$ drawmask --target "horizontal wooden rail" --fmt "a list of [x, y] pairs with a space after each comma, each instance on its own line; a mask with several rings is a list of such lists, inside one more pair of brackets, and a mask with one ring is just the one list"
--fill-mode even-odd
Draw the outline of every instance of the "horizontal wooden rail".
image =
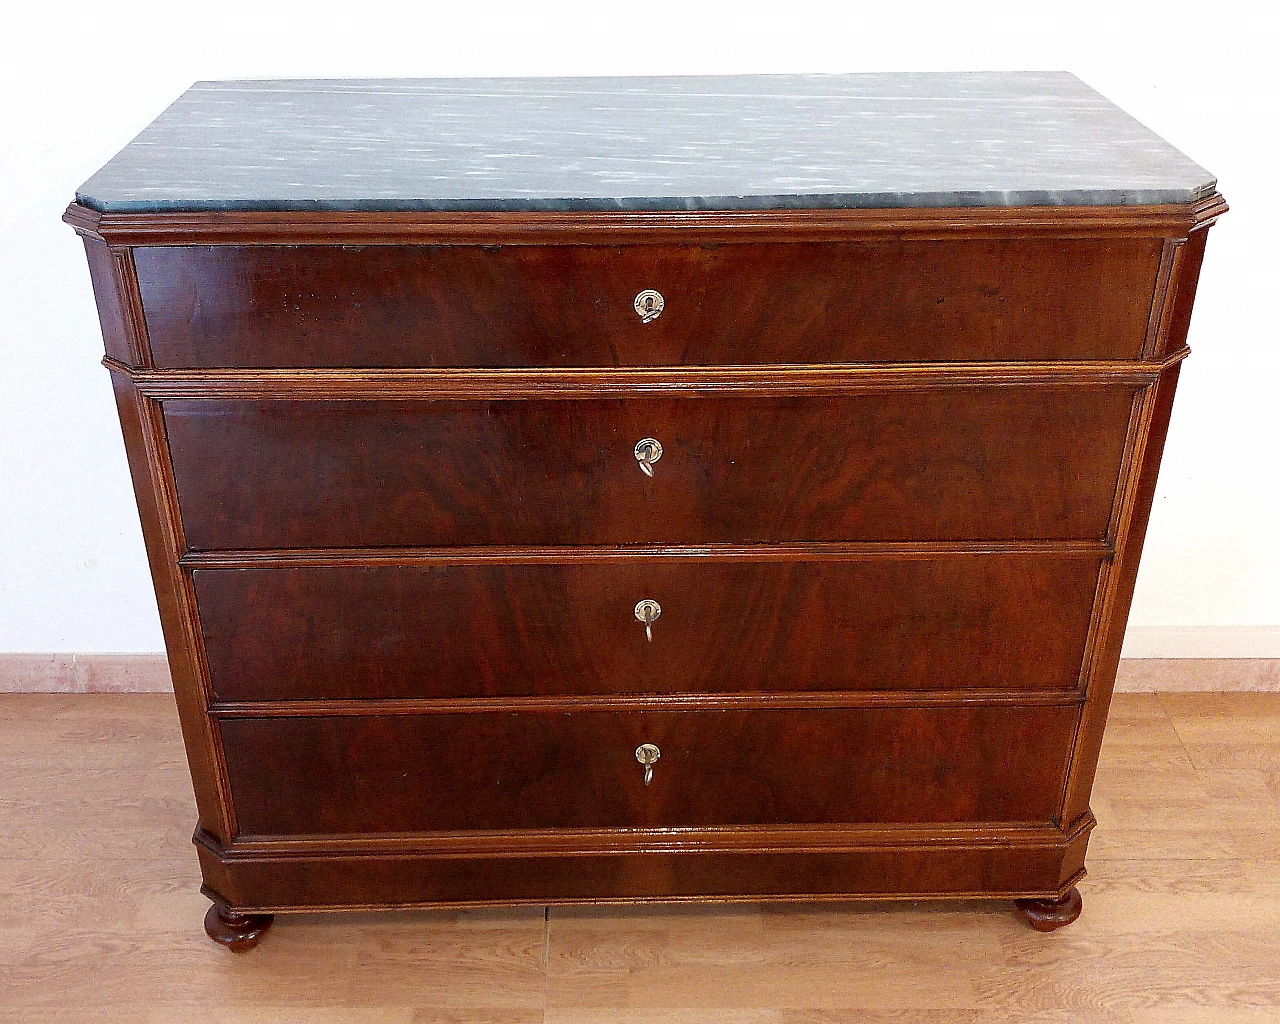
[[638, 558], [757, 562], [776, 561], [872, 561], [996, 555], [1021, 555], [1089, 559], [1108, 558], [1113, 547], [1101, 540], [953, 541], [822, 542], [736, 545], [732, 544], [688, 545], [641, 544], [621, 546], [522, 546], [277, 549], [189, 551], [181, 557], [180, 564], [188, 569], [336, 566], [370, 566], [580, 563], [623, 562]]
[[112, 372], [129, 376], [139, 391], [150, 399], [447, 400], [592, 399], [622, 397], [742, 394], [767, 396], [859, 393], [906, 389], [1003, 386], [1008, 387], [1148, 386], [1163, 370], [1187, 357], [1189, 350], [1184, 348], [1157, 362], [1121, 361], [786, 365], [579, 369], [510, 368], [488, 369], [136, 369], [109, 358], [102, 361]]
[[1015, 705], [1020, 706], [1079, 706], [1084, 699], [1076, 688], [1055, 691], [974, 689], [924, 691], [896, 690], [721, 693], [658, 693], [599, 695], [566, 694], [543, 696], [461, 697], [451, 698], [327, 699], [276, 701], [214, 701], [207, 712], [215, 718], [266, 718], [396, 716], [486, 713], [579, 713], [605, 711], [659, 712], [709, 710], [906, 707]]
[[441, 856], [521, 856], [663, 852], [699, 853], [744, 852], [763, 854], [795, 851], [838, 852], [892, 848], [931, 848], [999, 849], [1011, 847], [1056, 848], [1068, 846], [1094, 827], [1093, 815], [1087, 815], [1068, 829], [1042, 822], [1010, 823], [826, 825], [764, 825], [613, 829], [578, 828], [505, 830], [500, 832], [423, 832], [391, 835], [240, 837], [224, 848], [205, 832], [197, 831], [192, 840], [227, 861], [423, 854]]

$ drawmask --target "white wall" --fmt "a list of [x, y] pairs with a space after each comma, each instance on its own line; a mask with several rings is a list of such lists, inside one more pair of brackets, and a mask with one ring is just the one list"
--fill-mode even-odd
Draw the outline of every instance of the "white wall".
[[[1190, 340], [1195, 353], [1184, 372], [1133, 614], [1136, 625], [1280, 626], [1280, 532], [1277, 528], [1277, 318], [1267, 305], [1280, 281], [1280, 205], [1274, 197], [1280, 93], [1275, 77], [1280, 25], [1256, 0], [1212, 4], [970, 2], [781, 4], [644, 2], [581, 4], [541, 2], [286, 4], [276, 0], [73, 4], [35, 1], [11, 6], [0, 22], [0, 645], [0, 651], [141, 651], [162, 649], [162, 642], [116, 420], [82, 250], [59, 217], [75, 188], [194, 80], [215, 78], [1028, 69], [1070, 69], [1217, 174], [1233, 211], [1213, 230]], [[1217, 630], [1216, 636], [1242, 635], [1254, 657], [1261, 649], [1249, 630]]]

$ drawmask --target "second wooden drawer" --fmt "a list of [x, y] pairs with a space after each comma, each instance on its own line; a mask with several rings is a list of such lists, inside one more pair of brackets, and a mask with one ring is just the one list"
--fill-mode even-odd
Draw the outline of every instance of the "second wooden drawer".
[[[187, 544], [192, 549], [409, 546], [682, 544], [802, 541], [1014, 539], [1101, 539], [1107, 533], [1134, 395], [1133, 385], [933, 387], [829, 397], [729, 397], [487, 401], [165, 401], [164, 413]], [[647, 476], [636, 454], [637, 444], [651, 438], [664, 449]]]

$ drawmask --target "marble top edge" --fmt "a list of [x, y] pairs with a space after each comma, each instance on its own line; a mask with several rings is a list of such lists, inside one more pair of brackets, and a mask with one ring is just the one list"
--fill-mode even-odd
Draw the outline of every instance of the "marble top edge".
[[102, 212], [249, 210], [524, 211], [1120, 205], [1190, 203], [1213, 193], [1214, 177], [1068, 72], [935, 72], [907, 74], [428, 79], [245, 80], [197, 82], [77, 192], [77, 201]]
[[551, 212], [580, 213], [619, 212], [731, 212], [776, 209], [922, 209], [1008, 207], [1159, 206], [1192, 204], [1214, 194], [1216, 182], [1197, 190], [1122, 190], [987, 192], [933, 192], [925, 194], [869, 193], [686, 197], [554, 198], [451, 199], [447, 197], [415, 199], [365, 197], [327, 200], [284, 199], [208, 201], [197, 206], [184, 201], [138, 199], [100, 208], [93, 198], [76, 193], [76, 202], [100, 213], [265, 212], [332, 212], [443, 213]]
[[504, 76], [401, 78], [262, 78], [198, 80], [187, 90], [296, 92], [403, 91], [416, 93], [441, 89], [471, 91], [479, 87], [528, 86], [537, 85], [554, 90], [617, 88], [641, 90], [697, 86], [712, 87], [725, 94], [756, 94], [764, 87], [786, 85], [811, 87], [822, 84], [842, 87], [842, 92], [851, 87], [894, 85], [898, 88], [886, 94], [895, 95], [929, 84], [983, 84], [1006, 88], [1009, 82], [1027, 86], [1038, 83], [1061, 90], [1069, 87], [1105, 102], [1109, 102], [1070, 71], [997, 71], [973, 72], [774, 73], [741, 75], [570, 76]]

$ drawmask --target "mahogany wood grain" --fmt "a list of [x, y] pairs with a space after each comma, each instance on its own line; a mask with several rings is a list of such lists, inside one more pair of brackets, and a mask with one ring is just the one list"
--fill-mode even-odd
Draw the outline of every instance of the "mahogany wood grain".
[[1168, 300], [1170, 288], [1174, 282], [1176, 266], [1180, 263], [1182, 249], [1185, 243], [1183, 239], [1170, 238], [1164, 240], [1154, 293], [1149, 313], [1146, 334], [1143, 345], [1143, 356], [1147, 359], [1153, 359], [1159, 351], [1163, 333], [1171, 304]]
[[527, 904], [620, 903], [851, 899], [1011, 898], [1028, 893], [1058, 894], [1062, 848], [981, 844], [834, 852], [678, 853], [608, 854], [584, 856], [485, 857], [369, 856], [333, 859], [306, 855], [267, 859], [221, 859], [205, 846], [196, 847], [209, 888], [237, 905], [256, 910], [338, 909], [389, 906], [469, 906]]
[[171, 478], [164, 472], [169, 462], [163, 451], [164, 439], [158, 407], [140, 395], [126, 375], [114, 374], [112, 384], [162, 628], [201, 826], [216, 836], [229, 838], [234, 832], [234, 819], [221, 762], [219, 739], [206, 713], [208, 706], [199, 644], [192, 642], [195, 608], [188, 591], [189, 577], [176, 563], [183, 544], [180, 523], [172, 498]]
[[[1140, 359], [1161, 253], [1159, 239], [1004, 239], [658, 246], [245, 246], [143, 247], [134, 252], [155, 363], [158, 367], [582, 366], [1034, 359]], [[636, 294], [654, 288], [666, 299], [660, 317], [644, 324], [632, 306]]]
[[[411, 831], [606, 826], [622, 828], [808, 822], [1053, 821], [1079, 711], [1074, 707], [1031, 707], [601, 713], [552, 713], [248, 719], [224, 719], [220, 723], [241, 834], [393, 833]], [[645, 786], [635, 749], [650, 742], [662, 750], [651, 785]]]
[[1078, 690], [1049, 690], [956, 688], [949, 690], [881, 690], [771, 691], [714, 693], [665, 693], [566, 695], [511, 697], [373, 698], [281, 700], [277, 701], [216, 701], [209, 706], [209, 717], [222, 719], [340, 716], [371, 717], [429, 714], [463, 714], [583, 711], [632, 712], [636, 711], [751, 710], [853, 708], [990, 707], [1079, 706], [1082, 699]]
[[[197, 550], [225, 548], [529, 544], [602, 544], [990, 538], [1101, 539], [1107, 532], [1133, 394], [1129, 387], [941, 389], [820, 399], [573, 401], [461, 403], [168, 401], [163, 407], [188, 546]], [[657, 437], [665, 450], [652, 479], [642, 473], [632, 452], [637, 441]]]
[[83, 241], [93, 288], [106, 355], [126, 365], [136, 365], [139, 359], [131, 325], [126, 314], [127, 300], [117, 276], [116, 261], [109, 247], [101, 241], [86, 237]]
[[130, 368], [108, 358], [103, 361], [110, 371], [128, 373], [142, 394], [152, 399], [317, 400], [475, 400], [623, 398], [675, 396], [698, 397], [840, 396], [895, 391], [917, 391], [947, 387], [1032, 387], [1067, 388], [1105, 386], [1145, 387], [1171, 365], [1190, 354], [1183, 347], [1158, 360], [1138, 361], [757, 365], [709, 367], [574, 368], [252, 369], [197, 369], [159, 370]]
[[371, 566], [480, 565], [486, 564], [527, 565], [565, 562], [598, 564], [623, 563], [637, 557], [678, 557], [695, 559], [701, 562], [823, 562], [932, 559], [966, 555], [1018, 555], [1086, 558], [1090, 556], [1110, 558], [1115, 548], [1106, 540], [1046, 540], [795, 542], [744, 545], [724, 544], [679, 545], [663, 544], [574, 546], [571, 550], [560, 546], [496, 545], [473, 547], [281, 548], [238, 550], [188, 551], [179, 558], [179, 565], [189, 569]]
[[[528, 695], [816, 690], [1074, 689], [1078, 682], [1101, 559], [1092, 555], [956, 555], [923, 559], [849, 561], [725, 562], [675, 556], [633, 557], [622, 563], [448, 564], [195, 570], [194, 581], [214, 696], [221, 701]], [[649, 643], [633, 609], [640, 598], [657, 599], [662, 609]]]
[[1205, 228], [1193, 232], [1184, 245], [1180, 256], [1177, 279], [1173, 284], [1175, 291], [1170, 307], [1167, 331], [1162, 337], [1158, 355], [1177, 350], [1186, 344], [1195, 296], [1206, 248], [1208, 232]]
[[[1003, 896], [1062, 901], [1083, 874], [1093, 778], [1208, 227], [1227, 207], [1216, 197], [1175, 207], [530, 214], [98, 214], [72, 204], [65, 218], [85, 239], [169, 653], [200, 818], [197, 842], [207, 892], [230, 916], [307, 908], [600, 900]], [[669, 589], [653, 646], [629, 614], [642, 584]], [[641, 324], [628, 303], [641, 287], [660, 288], [669, 304], [657, 322]], [[664, 443], [654, 480], [641, 475], [630, 449], [644, 435]], [[632, 751], [643, 740], [664, 750], [648, 789]], [[423, 645], [433, 628], [456, 642]]]
[[[378, 855], [453, 857], [578, 856], [683, 852], [718, 853], [761, 852], [845, 852], [873, 849], [909, 850], [947, 848], [1017, 847], [1063, 851], [1091, 832], [1095, 823], [1088, 815], [1066, 831], [1052, 823], [961, 822], [957, 823], [788, 824], [709, 826], [675, 829], [667, 827], [639, 827], [622, 830], [606, 827], [398, 833], [390, 834], [317, 834], [302, 836], [241, 836], [225, 846], [198, 830], [192, 842], [208, 848], [225, 861], [263, 860], [289, 853], [333, 860]], [[1081, 865], [1076, 865], [1061, 876], [1062, 883], [1079, 873]]]

